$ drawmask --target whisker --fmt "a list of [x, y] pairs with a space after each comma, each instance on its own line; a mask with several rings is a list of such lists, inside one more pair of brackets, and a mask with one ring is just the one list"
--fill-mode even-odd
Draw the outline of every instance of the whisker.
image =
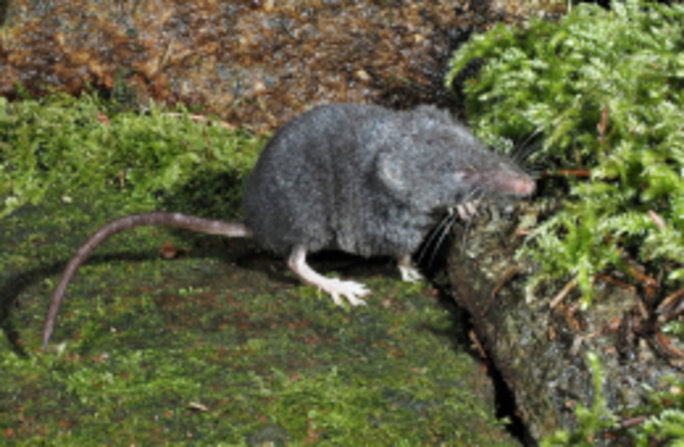
[[514, 162], [520, 166], [526, 163], [529, 158], [535, 151], [539, 145], [535, 144], [525, 147], [520, 147], [518, 150], [517, 148], [513, 157], [512, 157]]
[[453, 216], [457, 216], [456, 212], [450, 209], [449, 211], [440, 221], [430, 232], [428, 236], [423, 243], [416, 257], [416, 261], [419, 265], [421, 263], [428, 250], [433, 244]]
[[[452, 215], [454, 216], [449, 216], [448, 223], [445, 227], [436, 243], [435, 244], [432, 253], [428, 262], [428, 268], [431, 268], [433, 264], [440, 247], [446, 238], [449, 234], [452, 228], [456, 221], [460, 217], [456, 214]], [[472, 218], [467, 220], [469, 221], [473, 218]]]
[[540, 179], [544, 174], [545, 170], [541, 168], [536, 168], [532, 169], [526, 169], [525, 172], [528, 175], [533, 179], [536, 180]]
[[525, 139], [518, 147], [519, 148], [513, 152], [512, 158], [516, 163], [521, 164], [529, 158], [534, 152], [538, 148], [539, 141], [534, 144], [529, 144], [532, 140], [534, 138], [540, 134], [544, 129], [544, 127], [540, 126], [528, 136]]
[[430, 233], [423, 243], [416, 257], [417, 263], [422, 263], [429, 251], [430, 257], [427, 264], [428, 268], [432, 267], [440, 248], [449, 234], [456, 221], [460, 219], [465, 222], [465, 228], [464, 237], [472, 222], [477, 214], [486, 193], [481, 187], [474, 187], [467, 192], [457, 206], [449, 209], [449, 213], [445, 215]]
[[[479, 187], [474, 187], [465, 195], [461, 203], [472, 201], [472, 198], [482, 192], [482, 189]], [[481, 197], [481, 195], [478, 199], [478, 201]]]
[[481, 205], [483, 201], [483, 197], [484, 197], [486, 193], [483, 189], [478, 187], [473, 189], [472, 193], [468, 195], [468, 199], [470, 202], [474, 202], [477, 208]]

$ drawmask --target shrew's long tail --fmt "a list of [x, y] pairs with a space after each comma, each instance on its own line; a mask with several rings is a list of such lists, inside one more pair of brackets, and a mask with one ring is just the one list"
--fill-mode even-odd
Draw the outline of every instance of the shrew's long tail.
[[54, 328], [55, 321], [69, 283], [80, 266], [94, 249], [114, 234], [138, 226], [172, 226], [192, 231], [229, 237], [249, 237], [253, 234], [244, 224], [237, 222], [230, 222], [205, 218], [177, 213], [159, 211], [131, 215], [119, 218], [108, 223], [98, 229], [81, 245], [64, 270], [57, 286], [53, 292], [43, 328], [43, 350], [47, 347]]

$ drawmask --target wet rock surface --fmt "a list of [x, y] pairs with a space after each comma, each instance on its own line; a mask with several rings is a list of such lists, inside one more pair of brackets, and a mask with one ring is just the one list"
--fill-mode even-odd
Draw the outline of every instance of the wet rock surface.
[[89, 84], [98, 89], [116, 91], [117, 84], [135, 88], [143, 104], [147, 98], [170, 103], [180, 101], [192, 107], [205, 107], [236, 124], [277, 126], [302, 110], [306, 105], [325, 102], [370, 100], [402, 90], [433, 90], [441, 78], [433, 60], [436, 54], [446, 54], [449, 46], [445, 20], [455, 16], [453, 7], [439, 6], [385, 7], [364, 1], [343, 6], [334, 2], [146, 2], [76, 1], [67, 3], [46, 3], [43, 7], [29, 2], [15, 2], [8, 13], [3, 55], [8, 68], [0, 80], [0, 93], [10, 94], [18, 81], [33, 94], [39, 94], [52, 87], [75, 94]]
[[[451, 251], [449, 273], [456, 301], [469, 312], [478, 338], [515, 397], [517, 408], [533, 441], [552, 434], [559, 428], [572, 429], [578, 423], [573, 408], [580, 402], [584, 408], [590, 408], [594, 401], [593, 373], [587, 360], [587, 352], [594, 352], [598, 357], [602, 368], [603, 392], [609, 409], [627, 419], [629, 414], [649, 402], [649, 390], [663, 390], [671, 385], [666, 378], [680, 375], [682, 370], [681, 359], [658, 352], [662, 346], [651, 331], [643, 329], [647, 324], [639, 294], [631, 288], [604, 282], [598, 285], [593, 306], [583, 312], [578, 309], [579, 291], [572, 291], [552, 309], [548, 303], [563, 284], [535, 291], [536, 296], [525, 298], [525, 273], [535, 268], [533, 264], [513, 259], [513, 253], [523, 238], [517, 234], [514, 216], [496, 215], [482, 218]], [[599, 445], [615, 443], [621, 434], [615, 432], [594, 440]]]
[[4, 28], [0, 41], [0, 94], [14, 96], [17, 84], [34, 97], [54, 89], [75, 94], [88, 87], [145, 105], [151, 99], [170, 104], [178, 102], [219, 115], [234, 124], [273, 129], [311, 105], [330, 102], [370, 102], [405, 108], [419, 102], [444, 104], [450, 101], [443, 90], [443, 75], [450, 53], [473, 32], [482, 32], [497, 20], [520, 20], [522, 8], [499, 2], [492, 6], [487, 2], [457, 1], [453, 2], [313, 1], [253, 1], [217, 2], [76, 0], [69, 2], [39, 2], [31, 0], [14, 0], [4, 12]]

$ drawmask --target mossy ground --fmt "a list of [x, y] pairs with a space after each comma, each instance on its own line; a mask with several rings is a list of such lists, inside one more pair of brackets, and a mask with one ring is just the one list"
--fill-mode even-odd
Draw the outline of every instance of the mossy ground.
[[[97, 250], [70, 285], [48, 353], [40, 351], [40, 332], [49, 297], [66, 260], [93, 229], [127, 209], [150, 209], [150, 197], [141, 197], [139, 206], [130, 203], [136, 197], [100, 184], [75, 190], [48, 189], [36, 205], [25, 205], [0, 221], [0, 321], [4, 336], [0, 338], [0, 444], [13, 445], [468, 445], [516, 445], [494, 416], [492, 385], [483, 368], [466, 352], [458, 317], [439, 304], [435, 291], [425, 284], [409, 285], [402, 283], [391, 260], [366, 261], [334, 254], [313, 259], [316, 268], [365, 282], [374, 291], [368, 306], [345, 310], [334, 306], [329, 298], [300, 283], [282, 261], [259, 251], [252, 241], [199, 235], [169, 229], [138, 228], [113, 237]], [[164, 259], [157, 251], [168, 242], [179, 252], [175, 259]]]

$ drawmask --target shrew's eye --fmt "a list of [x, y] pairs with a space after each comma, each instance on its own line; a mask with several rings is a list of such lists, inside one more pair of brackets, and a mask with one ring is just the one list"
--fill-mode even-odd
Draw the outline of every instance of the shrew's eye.
[[442, 166], [443, 170], [447, 172], [451, 172], [456, 170], [456, 162], [452, 160], [448, 160], [444, 162], [443, 161]]
[[460, 183], [471, 183], [476, 174], [477, 173], [469, 169], [458, 169], [453, 171], [453, 174], [456, 181]]

